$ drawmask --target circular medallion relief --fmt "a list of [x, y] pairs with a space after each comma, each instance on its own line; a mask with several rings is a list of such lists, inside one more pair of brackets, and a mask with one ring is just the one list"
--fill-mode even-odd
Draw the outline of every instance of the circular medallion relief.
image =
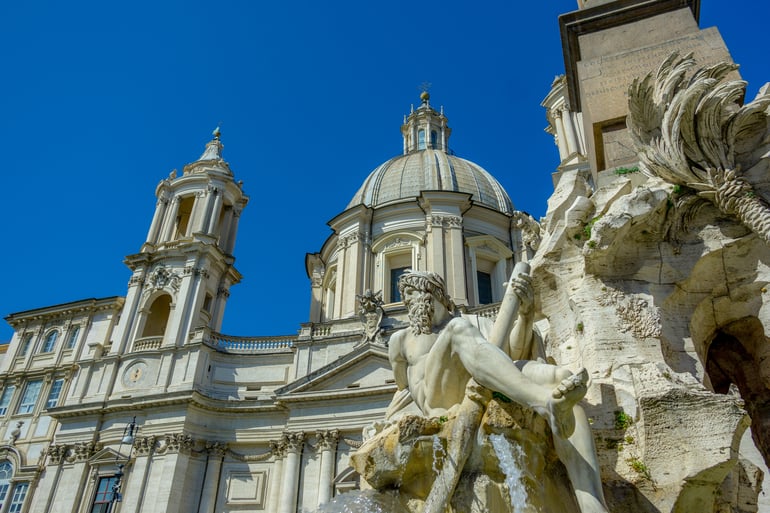
[[146, 363], [139, 361], [141, 362], [135, 362], [127, 367], [123, 374], [122, 381], [125, 387], [132, 387], [145, 383], [147, 372], [147, 367]]

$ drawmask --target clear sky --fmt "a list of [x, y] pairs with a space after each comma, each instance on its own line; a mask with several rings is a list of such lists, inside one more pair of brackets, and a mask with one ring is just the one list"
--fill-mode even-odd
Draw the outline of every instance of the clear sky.
[[[556, 75], [564, 70], [556, 16], [578, 8], [574, 0], [515, 2], [510, 0], [421, 2], [405, 1], [219, 1], [45, 2], [32, 0], [0, 3], [0, 52], [4, 69], [0, 98], [3, 188], [0, 210], [5, 241], [0, 260], [3, 276], [0, 291], [0, 315], [86, 298], [125, 295], [129, 272], [122, 262], [125, 255], [136, 253], [144, 241], [155, 206], [154, 189], [160, 179], [199, 157], [215, 126], [221, 123], [224, 154], [251, 200], [243, 214], [235, 254], [244, 282], [232, 288], [222, 331], [237, 335], [293, 334], [308, 317], [309, 283], [304, 270], [304, 254], [318, 251], [330, 232], [326, 222], [342, 211], [372, 168], [403, 150], [399, 128], [423, 82], [431, 82], [432, 105], [443, 105], [453, 131], [450, 144], [456, 153], [483, 166], [502, 182], [518, 208], [538, 217], [544, 215], [558, 156], [540, 104]], [[702, 0], [701, 27], [717, 26], [748, 84], [751, 98], [770, 75], [765, 37], [770, 8], [767, 2]], [[11, 339], [12, 329], [2, 322], [0, 341]]]

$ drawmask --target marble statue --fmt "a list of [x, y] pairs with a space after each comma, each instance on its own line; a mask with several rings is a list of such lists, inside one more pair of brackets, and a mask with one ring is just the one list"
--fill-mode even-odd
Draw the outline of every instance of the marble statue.
[[358, 306], [358, 314], [363, 327], [363, 332], [362, 343], [382, 343], [382, 338], [381, 334], [382, 330], [381, 324], [384, 315], [383, 304], [382, 291], [374, 293], [368, 288], [363, 295], [356, 295]]
[[493, 391], [537, 413], [546, 419], [552, 433], [555, 451], [566, 468], [574, 489], [577, 502], [583, 513], [606, 511], [592, 435], [586, 416], [577, 403], [585, 396], [588, 376], [584, 368], [579, 373], [539, 360], [521, 360], [531, 353], [535, 340], [533, 329], [533, 291], [529, 276], [520, 272], [518, 265], [509, 283], [496, 322], [477, 316], [459, 315], [447, 294], [444, 280], [436, 273], [407, 271], [399, 281], [399, 288], [408, 312], [410, 326], [392, 335], [389, 344], [389, 356], [399, 390], [387, 412], [387, 420], [395, 422], [406, 414], [417, 414], [430, 419], [456, 419], [446, 449], [451, 464], [443, 467], [424, 502], [424, 513], [451, 511], [447, 507], [470, 453], [490, 394], [485, 392]]

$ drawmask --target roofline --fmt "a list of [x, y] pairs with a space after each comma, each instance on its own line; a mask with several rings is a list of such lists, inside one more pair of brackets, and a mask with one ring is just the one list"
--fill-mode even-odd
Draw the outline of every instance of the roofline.
[[103, 298], [89, 298], [33, 309], [25, 310], [9, 314], [4, 319], [8, 322], [16, 318], [20, 320], [25, 317], [50, 313], [55, 313], [59, 310], [65, 310], [73, 308], [91, 306], [97, 306], [98, 304], [107, 305], [111, 303], [121, 307], [125, 296], [110, 296]]

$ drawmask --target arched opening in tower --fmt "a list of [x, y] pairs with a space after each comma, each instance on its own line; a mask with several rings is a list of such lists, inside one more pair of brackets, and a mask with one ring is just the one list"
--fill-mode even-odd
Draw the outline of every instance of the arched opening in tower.
[[170, 313], [171, 297], [167, 294], [163, 294], [155, 299], [149, 308], [149, 312], [143, 330], [142, 337], [164, 336]]

